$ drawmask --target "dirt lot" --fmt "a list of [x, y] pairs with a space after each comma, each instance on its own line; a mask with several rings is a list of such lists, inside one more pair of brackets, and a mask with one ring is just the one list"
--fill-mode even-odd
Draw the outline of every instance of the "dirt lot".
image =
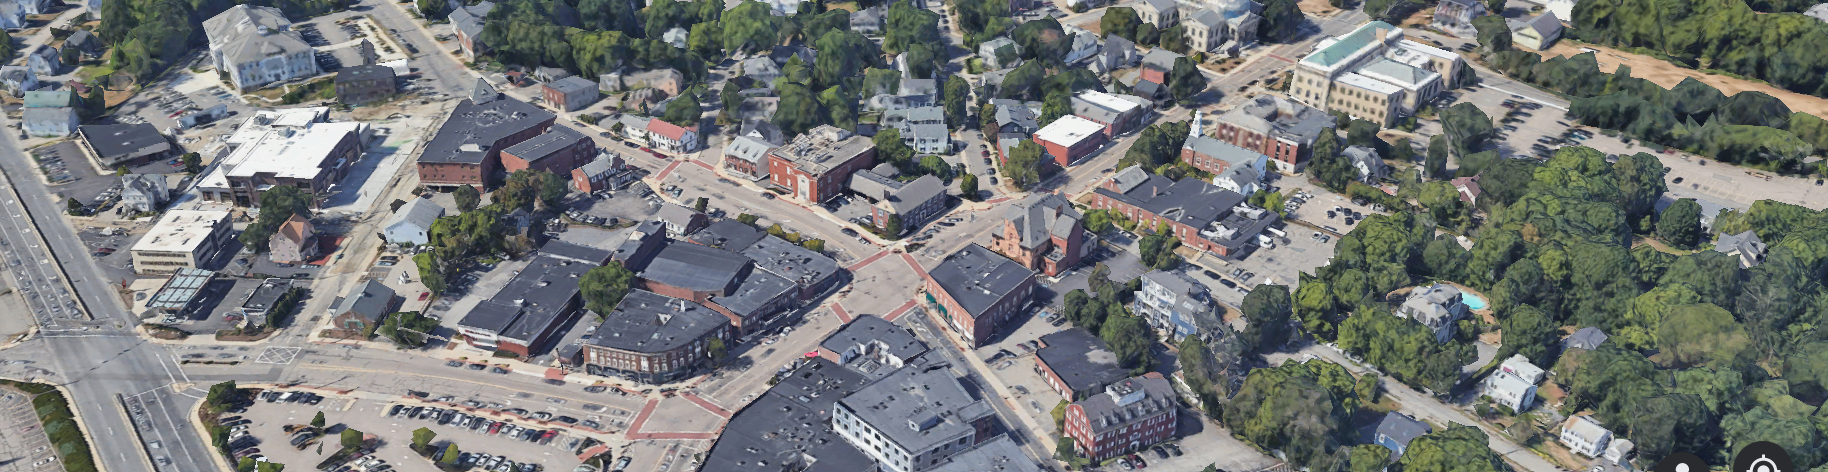
[[1817, 116], [1828, 117], [1828, 99], [1810, 96], [1788, 91], [1772, 85], [1754, 82], [1722, 75], [1714, 75], [1695, 70], [1678, 67], [1665, 61], [1642, 55], [1620, 51], [1612, 48], [1565, 40], [1557, 43], [1544, 54], [1544, 58], [1558, 56], [1571, 57], [1582, 53], [1579, 48], [1589, 48], [1601, 51], [1596, 55], [1601, 71], [1611, 73], [1622, 63], [1630, 67], [1632, 76], [1646, 79], [1666, 88], [1673, 88], [1683, 80], [1692, 77], [1716, 88], [1730, 97], [1744, 90], [1763, 92], [1779, 99], [1794, 111], [1806, 112]]

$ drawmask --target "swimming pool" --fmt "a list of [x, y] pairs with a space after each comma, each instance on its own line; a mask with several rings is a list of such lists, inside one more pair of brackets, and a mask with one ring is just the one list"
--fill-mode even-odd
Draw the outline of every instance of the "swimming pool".
[[1486, 302], [1480, 297], [1469, 292], [1463, 291], [1462, 290], [1461, 295], [1462, 302], [1471, 310], [1478, 310], [1485, 309], [1487, 306]]

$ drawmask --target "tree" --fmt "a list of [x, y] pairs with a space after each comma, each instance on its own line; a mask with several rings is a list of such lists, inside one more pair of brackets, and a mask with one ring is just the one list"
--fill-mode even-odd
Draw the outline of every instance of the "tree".
[[1159, 46], [1170, 51], [1178, 53], [1183, 53], [1187, 51], [1187, 47], [1185, 43], [1185, 35], [1183, 26], [1177, 25], [1164, 29], [1160, 30], [1158, 40]]
[[722, 340], [714, 337], [707, 342], [706, 347], [706, 355], [713, 365], [721, 365], [728, 357], [728, 351]]
[[[1669, 187], [1662, 171], [1663, 167], [1659, 158], [1646, 153], [1636, 153], [1629, 155], [1622, 155], [1613, 165], [1613, 174], [1622, 198], [1620, 205], [1627, 213], [1628, 221], [1639, 221], [1655, 212], [1655, 204]], [[1640, 228], [1647, 233], [1651, 228]]]
[[[1513, 50], [1511, 32], [1503, 17], [1498, 15], [1486, 15], [1473, 19], [1472, 24], [1477, 30], [1477, 40], [1486, 55]], [[1490, 0], [1498, 3], [1504, 0]]]
[[937, 155], [929, 155], [922, 158], [920, 168], [923, 173], [929, 175], [933, 175], [942, 179], [950, 179], [951, 166]]
[[858, 111], [858, 101], [854, 95], [846, 92], [842, 86], [832, 86], [821, 92], [818, 98], [820, 106], [828, 112], [826, 122], [836, 127], [849, 131], [854, 131], [857, 125]]
[[1319, 132], [1311, 153], [1310, 163], [1308, 172], [1325, 186], [1337, 192], [1343, 192], [1347, 186], [1357, 175], [1351, 163], [1341, 156], [1340, 152], [1343, 147], [1336, 131], [1333, 127], [1326, 127]]
[[819, 253], [824, 253], [825, 240], [819, 239], [806, 239], [801, 242], [801, 246], [809, 250]]
[[424, 252], [413, 256], [413, 260], [417, 269], [421, 281], [426, 287], [428, 291], [434, 294], [442, 294], [448, 287], [444, 277], [443, 265], [436, 261], [432, 252]]
[[884, 14], [885, 25], [882, 50], [892, 54], [910, 51], [914, 46], [940, 44], [942, 39], [938, 27], [940, 18], [937, 13], [925, 9], [915, 8], [905, 0], [892, 3]]
[[1241, 338], [1246, 344], [1246, 352], [1262, 354], [1278, 349], [1289, 340], [1292, 330], [1289, 322], [1293, 314], [1293, 307], [1287, 286], [1266, 284], [1258, 286], [1245, 296], [1240, 308], [1248, 325]]
[[1715, 305], [1704, 303], [1674, 307], [1659, 326], [1657, 344], [1660, 351], [1654, 358], [1658, 363], [1675, 367], [1706, 365], [1716, 367], [1732, 367], [1742, 360], [1741, 355], [1749, 355], [1750, 342], [1743, 326], [1735, 320], [1732, 314]]
[[979, 192], [977, 175], [967, 173], [962, 175], [959, 188], [961, 197], [973, 201], [979, 200]]
[[700, 213], [703, 213], [707, 211], [709, 201], [707, 197], [701, 197], [694, 201], [694, 210]]
[[1158, 44], [1161, 39], [1161, 31], [1154, 25], [1150, 23], [1143, 23], [1136, 28], [1136, 37], [1132, 39], [1134, 44]]
[[723, 55], [722, 42], [723, 36], [718, 23], [708, 21], [693, 25], [689, 31], [687, 49], [690, 54], [701, 60], [714, 60]]
[[452, 466], [456, 465], [458, 460], [461, 456], [461, 453], [456, 443], [452, 442], [453, 443], [448, 443], [442, 456], [441, 462], [448, 466]]
[[1456, 424], [1452, 424], [1445, 429], [1421, 436], [1413, 440], [1396, 463], [1405, 472], [1506, 472], [1512, 469], [1488, 446], [1488, 436], [1477, 427]]
[[1111, 7], [1106, 9], [1100, 21], [1101, 39], [1107, 39], [1109, 35], [1114, 34], [1134, 42], [1136, 38], [1136, 29], [1143, 23], [1133, 9], [1128, 7]]
[[1504, 341], [1499, 351], [1500, 358], [1508, 358], [1512, 355], [1521, 354], [1537, 365], [1549, 365], [1553, 352], [1549, 348], [1558, 338], [1559, 333], [1558, 326], [1537, 308], [1529, 305], [1520, 305], [1508, 311], [1500, 322]]
[[[1288, 362], [1277, 367], [1253, 369], [1245, 378], [1237, 394], [1223, 405], [1222, 423], [1238, 437], [1262, 449], [1282, 450], [1291, 464], [1311, 464], [1333, 453], [1349, 430], [1351, 411], [1343, 405], [1347, 399], [1335, 395], [1335, 390], [1323, 387], [1319, 370], [1321, 364], [1339, 366], [1323, 361], [1313, 361], [1305, 363]], [[1349, 386], [1343, 393], [1351, 394]]]
[[1174, 65], [1167, 77], [1170, 94], [1176, 102], [1184, 106], [1191, 106], [1195, 96], [1205, 90], [1207, 86], [1207, 78], [1197, 70], [1197, 64], [1185, 57], [1180, 57], [1175, 60]]
[[1040, 182], [1040, 169], [1044, 164], [1043, 160], [1045, 156], [1043, 148], [1032, 140], [1022, 140], [1009, 154], [1004, 161], [1003, 170], [1004, 178], [1013, 186], [1017, 188], [1027, 188]]
[[683, 91], [680, 95], [669, 103], [661, 119], [672, 124], [684, 127], [690, 127], [697, 126], [702, 119], [703, 111], [695, 94], [689, 91]]
[[247, 226], [238, 238], [243, 244], [258, 253], [266, 252], [271, 235], [278, 229], [281, 224], [295, 214], [308, 216], [312, 197], [295, 186], [289, 185], [279, 185], [260, 193], [259, 197], [261, 209], [259, 217]]
[[100, 23], [95, 33], [104, 43], [117, 46], [123, 44], [132, 30], [138, 25], [138, 20], [134, 15], [132, 9], [135, 2], [103, 2], [100, 14]]
[[466, 185], [459, 187], [453, 191], [453, 197], [460, 212], [467, 212], [474, 211], [480, 203], [481, 196], [479, 191], [472, 186]]
[[1133, 374], [1147, 371], [1155, 365], [1151, 349], [1154, 339], [1153, 332], [1141, 318], [1136, 316], [1114, 314], [1106, 317], [1105, 321], [1100, 328], [1100, 337], [1111, 349], [1116, 356], [1120, 367], [1130, 369]]
[[[1300, 26], [1306, 19], [1305, 15], [1300, 11], [1296, 0], [1267, 0], [1264, 4], [1259, 30], [1259, 38], [1268, 42], [1287, 42], [1295, 40], [1299, 32]], [[1367, 2], [1366, 11], [1371, 12], [1370, 3]]]
[[364, 444], [364, 433], [358, 430], [346, 428], [339, 433], [340, 446], [345, 450], [351, 450], [359, 448]]
[[1180, 259], [1173, 251], [1180, 245], [1180, 241], [1174, 235], [1167, 223], [1163, 224], [1152, 232], [1143, 236], [1138, 243], [1139, 254], [1142, 262], [1150, 267], [1160, 270], [1167, 270], [1179, 265]]
[[[184, 168], [184, 172], [192, 174], [201, 173], [202, 167], [199, 154], [194, 152], [186, 153], [181, 157], [181, 162]], [[99, 90], [100, 86], [94, 89]]]
[[966, 101], [970, 94], [971, 86], [959, 75], [953, 75], [947, 81], [944, 87], [942, 100], [947, 124], [953, 129], [963, 129], [966, 118]]
[[211, 410], [218, 412], [228, 409], [237, 399], [239, 391], [235, 382], [231, 380], [212, 385], [205, 397], [205, 404], [210, 406]]
[[1443, 110], [1439, 115], [1448, 142], [1457, 156], [1464, 156], [1482, 150], [1493, 131], [1491, 120], [1479, 109], [1470, 102], [1463, 102]]
[[[106, 112], [106, 104], [102, 87], [92, 87], [89, 94], [84, 101], [84, 105], [89, 116], [99, 116]], [[69, 61], [64, 64], [75, 64], [77, 61]], [[72, 48], [65, 51], [73, 51], [76, 49]], [[190, 173], [196, 173], [193, 171], [186, 171]]]
[[1673, 247], [1686, 249], [1694, 247], [1700, 236], [1701, 226], [1700, 219], [1701, 207], [1693, 198], [1682, 198], [1669, 206], [1660, 216], [1656, 224], [1657, 235]]
[[613, 263], [589, 270], [579, 281], [579, 290], [586, 303], [587, 309], [599, 313], [609, 313], [613, 311], [628, 291], [634, 279], [634, 274], [619, 263]]
[[315, 415], [311, 421], [310, 420], [310, 425], [315, 428], [324, 428], [326, 423], [325, 413], [321, 411], [315, 413]]
[[422, 427], [412, 431], [412, 445], [415, 450], [424, 450], [437, 435], [435, 432], [426, 427]]
[[[777, 89], [780, 95], [776, 113], [772, 119], [774, 124], [782, 129], [783, 134], [787, 136], [797, 136], [824, 122], [827, 117], [813, 93], [803, 84], [791, 81], [785, 76], [777, 81]], [[791, 63], [799, 58], [795, 56]]]
[[740, 110], [743, 99], [740, 94], [740, 91], [734, 81], [726, 81], [720, 92], [720, 101], [723, 109], [720, 113], [720, 117], [735, 118], [737, 112]]
[[1047, 94], [1044, 100], [1043, 105], [1042, 113], [1038, 121], [1041, 126], [1045, 126], [1051, 123], [1060, 117], [1073, 114], [1071, 98], [1067, 93], [1063, 92]]
[[[724, 13], [721, 22], [723, 37], [723, 50], [732, 51], [757, 52], [778, 44], [783, 20], [772, 15], [770, 7], [765, 3], [753, 1], [744, 1]], [[620, 0], [608, 0], [613, 3]], [[590, 11], [581, 7], [581, 11]]]
[[915, 151], [904, 143], [898, 128], [886, 128], [878, 131], [876, 135], [871, 138], [876, 147], [878, 159], [882, 162], [891, 164], [899, 170], [906, 173], [913, 173], [916, 164], [913, 160]]
[[904, 231], [902, 219], [898, 214], [891, 214], [887, 219], [886, 223], [883, 229], [884, 234], [892, 238], [899, 237]]

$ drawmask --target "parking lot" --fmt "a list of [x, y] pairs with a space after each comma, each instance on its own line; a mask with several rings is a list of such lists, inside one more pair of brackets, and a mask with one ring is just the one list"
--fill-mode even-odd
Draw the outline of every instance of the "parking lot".
[[0, 435], [0, 472], [24, 472], [63, 468], [52, 464], [57, 461], [56, 452], [52, 450], [31, 403], [31, 397], [23, 392], [5, 387], [0, 387], [0, 430], [8, 432]]
[[[625, 221], [645, 221], [657, 212], [660, 207], [658, 197], [646, 197], [642, 195], [651, 195], [645, 182], [635, 181], [626, 188], [620, 191], [603, 192], [597, 195], [574, 193], [567, 197], [565, 205], [572, 210], [566, 214], [575, 221], [606, 226], [612, 226]], [[584, 216], [603, 219], [598, 221]]]
[[[242, 414], [225, 416], [234, 427], [246, 429], [230, 433], [252, 439], [232, 438], [237, 456], [264, 456], [268, 460], [298, 468], [316, 466], [340, 448], [339, 433], [347, 428], [375, 436], [377, 447], [371, 452], [375, 460], [358, 469], [371, 472], [428, 470], [431, 464], [409, 448], [414, 430], [425, 427], [439, 434], [431, 443], [441, 449], [445, 444], [456, 443], [461, 452], [469, 452], [471, 461], [481, 460], [486, 453], [492, 471], [512, 460], [517, 464], [512, 470], [519, 472], [530, 471], [519, 464], [533, 464], [536, 470], [568, 470], [580, 462], [561, 448], [567, 444], [582, 445], [582, 439], [543, 428], [538, 431], [553, 431], [543, 448], [537, 442], [511, 438], [504, 430], [519, 434], [520, 426], [508, 427], [520, 421], [492, 421], [472, 420], [459, 427], [454, 420], [457, 413], [445, 410], [453, 420], [442, 424], [427, 407], [400, 407], [396, 404], [347, 397], [327, 398], [320, 394], [309, 400], [268, 402], [268, 398], [282, 396], [278, 391], [261, 397]], [[312, 432], [290, 433], [285, 428], [306, 426], [319, 411], [326, 414], [326, 422], [321, 435]], [[403, 413], [418, 408], [421, 418], [407, 419]], [[401, 412], [400, 416], [386, 416], [389, 411]], [[533, 435], [534, 428], [527, 428], [525, 435]], [[493, 436], [486, 433], [496, 423]], [[505, 456], [504, 461], [494, 461], [495, 456]], [[471, 425], [482, 427], [472, 432]]]

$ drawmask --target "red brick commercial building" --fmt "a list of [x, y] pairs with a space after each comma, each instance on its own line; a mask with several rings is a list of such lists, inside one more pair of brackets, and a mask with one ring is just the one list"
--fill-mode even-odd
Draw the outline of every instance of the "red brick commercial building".
[[1203, 171], [1216, 175], [1221, 176], [1234, 167], [1250, 167], [1260, 172], [1268, 171], [1266, 156], [1253, 150], [1244, 148], [1218, 139], [1204, 136], [1194, 136], [1186, 140], [1180, 153], [1180, 159]]
[[1335, 117], [1325, 112], [1281, 97], [1270, 95], [1257, 95], [1241, 106], [1216, 117], [1217, 129], [1214, 138], [1269, 156], [1280, 171], [1287, 173], [1301, 172], [1311, 154], [1311, 148], [1323, 129], [1335, 126]]
[[1072, 438], [1078, 454], [1095, 462], [1099, 462], [1143, 449], [1174, 437], [1176, 432], [1178, 399], [1171, 384], [1158, 373], [1151, 372], [1140, 377], [1130, 378], [1109, 386], [1104, 392], [1068, 405], [1065, 415], [1065, 435]]
[[1141, 228], [1156, 228], [1166, 223], [1184, 245], [1225, 256], [1238, 254], [1258, 242], [1257, 236], [1280, 219], [1276, 213], [1246, 205], [1246, 198], [1242, 195], [1193, 178], [1172, 181], [1162, 176], [1145, 172], [1138, 166], [1131, 166], [1115, 174], [1094, 191], [1090, 208], [1112, 210], [1137, 223]]
[[501, 153], [502, 170], [509, 174], [523, 170], [542, 170], [560, 175], [565, 175], [582, 166], [599, 153], [594, 141], [584, 134], [562, 125], [553, 125], [547, 132], [509, 147]]
[[927, 273], [925, 280], [925, 301], [935, 306], [934, 315], [974, 347], [982, 346], [1007, 322], [1030, 303], [1035, 283], [1035, 273], [1012, 260], [973, 243], [948, 256], [937, 266]]
[[554, 335], [565, 332], [584, 312], [577, 282], [587, 271], [603, 264], [611, 258], [611, 252], [552, 240], [532, 257], [531, 261], [490, 298], [478, 304], [460, 320], [457, 330], [471, 346], [508, 352], [524, 357], [543, 355], [551, 349]]
[[808, 131], [769, 153], [769, 179], [772, 186], [785, 190], [796, 199], [807, 202], [823, 202], [840, 194], [847, 186], [851, 173], [872, 166], [876, 150], [871, 140], [828, 125], [822, 125]]
[[574, 169], [570, 173], [574, 188], [581, 192], [588, 193], [611, 189], [618, 186], [620, 180], [628, 180], [628, 178], [619, 178], [618, 174], [624, 170], [624, 163], [618, 154], [607, 152], [601, 152], [595, 159]]
[[452, 188], [465, 185], [486, 189], [494, 180], [502, 167], [500, 155], [503, 150], [547, 132], [554, 124], [557, 115], [526, 103], [500, 94], [479, 78], [471, 98], [460, 102], [432, 139], [427, 142], [416, 164], [422, 185], [435, 188]]
[[1066, 115], [1055, 120], [1035, 133], [1033, 141], [1043, 147], [1047, 155], [1053, 158], [1062, 169], [1067, 168], [1072, 163], [1099, 149], [1108, 139], [1105, 125], [1073, 115]]
[[1121, 368], [1115, 353], [1095, 334], [1081, 328], [1076, 327], [1040, 337], [1041, 348], [1036, 351], [1036, 369], [1051, 387], [1064, 398], [1074, 401], [1083, 400], [1128, 377], [1128, 369]]
[[582, 366], [589, 374], [623, 378], [650, 384], [661, 384], [689, 376], [709, 357], [711, 341], [715, 340], [728, 344], [731, 340], [732, 329], [728, 318], [698, 303], [664, 296], [644, 290], [630, 290], [611, 313], [605, 314], [592, 339], [582, 344], [577, 352], [560, 358], [574, 366]]
[[1005, 224], [1002, 230], [992, 234], [991, 249], [1032, 270], [1038, 271], [1048, 276], [1056, 276], [1074, 267], [1096, 245], [1091, 242], [1096, 237], [1083, 228], [1082, 216], [1065, 198], [1055, 194], [1037, 193], [1026, 197], [1004, 211]]

